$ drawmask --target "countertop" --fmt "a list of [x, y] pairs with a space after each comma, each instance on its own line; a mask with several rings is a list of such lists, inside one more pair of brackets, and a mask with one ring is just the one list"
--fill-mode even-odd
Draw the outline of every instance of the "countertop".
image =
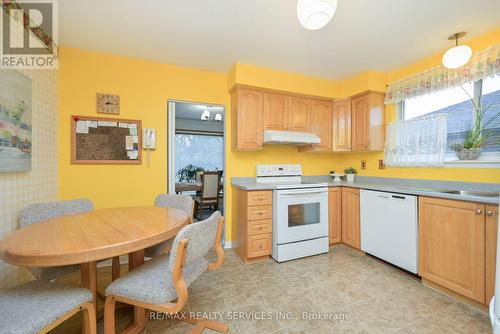
[[[303, 180], [309, 182], [316, 182], [327, 183], [329, 187], [348, 187], [405, 194], [434, 197], [491, 204], [499, 204], [499, 197], [493, 197], [475, 196], [459, 194], [451, 194], [439, 192], [439, 190], [458, 190], [488, 192], [500, 193], [500, 184], [496, 183], [482, 183], [430, 180], [393, 178], [368, 177], [357, 176], [355, 182], [351, 183], [345, 181], [339, 182], [334, 182], [330, 176], [303, 176]], [[257, 183], [255, 178], [245, 177], [233, 177], [231, 180], [231, 185], [244, 190], [270, 190], [275, 189], [273, 185]]]

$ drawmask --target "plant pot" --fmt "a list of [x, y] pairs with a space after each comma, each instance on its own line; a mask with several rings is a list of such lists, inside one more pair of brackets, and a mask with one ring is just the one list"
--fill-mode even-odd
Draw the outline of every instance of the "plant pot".
[[481, 154], [482, 150], [481, 148], [477, 148], [465, 149], [465, 148], [460, 150], [456, 150], [456, 154], [459, 160], [477, 160]]
[[346, 174], [346, 178], [347, 182], [352, 183], [353, 183], [355, 179], [355, 175], [357, 174]]

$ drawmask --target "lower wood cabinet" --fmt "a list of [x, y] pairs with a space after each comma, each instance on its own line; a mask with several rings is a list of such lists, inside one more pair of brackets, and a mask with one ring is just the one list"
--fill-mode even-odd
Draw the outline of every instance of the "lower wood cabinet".
[[495, 292], [495, 277], [496, 263], [497, 241], [498, 219], [498, 213], [499, 211], [497, 206], [490, 205], [486, 205], [486, 212], [485, 210], [486, 218], [486, 264], [485, 271], [486, 269], [485, 292], [485, 304], [488, 306]]
[[265, 259], [272, 253], [272, 190], [258, 191], [245, 191], [233, 186], [233, 209], [232, 240], [234, 243], [234, 249], [244, 262], [254, 261], [260, 259]]
[[342, 241], [342, 189], [341, 187], [331, 187], [329, 190], [329, 242], [330, 244], [343, 242]]
[[360, 249], [360, 218], [359, 195], [359, 189], [351, 188], [342, 188], [341, 195], [341, 209], [342, 233], [341, 231], [342, 238], [342, 242], [350, 246], [355, 248]]
[[424, 197], [419, 197], [419, 273], [422, 278], [431, 281], [480, 303], [485, 303], [485, 277], [486, 257], [485, 253], [486, 239], [485, 205], [477, 203]]

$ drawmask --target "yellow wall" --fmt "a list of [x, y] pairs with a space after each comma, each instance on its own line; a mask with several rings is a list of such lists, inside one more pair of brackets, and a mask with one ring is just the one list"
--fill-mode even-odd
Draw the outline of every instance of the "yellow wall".
[[[436, 179], [475, 182], [491, 182], [500, 183], [500, 169], [494, 169], [436, 168], [388, 168], [384, 170], [378, 169], [378, 160], [383, 158], [383, 153], [365, 153], [361, 154], [343, 154], [339, 161], [341, 168], [353, 166], [359, 170], [359, 175], [370, 176], [411, 178]], [[377, 72], [366, 72], [343, 82], [343, 91], [348, 92], [343, 96], [348, 96], [353, 94], [362, 90], [362, 82], [366, 82], [370, 89], [385, 91], [385, 80], [389, 83], [436, 66], [441, 65], [441, 57], [445, 50], [444, 48], [442, 51], [417, 62], [396, 70], [389, 72], [385, 75]], [[500, 28], [474, 39], [463, 41], [475, 51], [481, 50], [495, 44], [500, 43]], [[387, 118], [390, 122], [394, 118], [393, 106], [387, 106]], [[367, 161], [367, 170], [360, 170], [361, 159]]]
[[[166, 191], [167, 178], [166, 131], [167, 99], [193, 101], [226, 105], [226, 111], [230, 111], [230, 97], [228, 91], [235, 83], [335, 98], [341, 98], [355, 94], [367, 89], [384, 90], [386, 83], [439, 64], [441, 53], [400, 69], [387, 73], [368, 71], [342, 81], [328, 80], [238, 63], [226, 74], [169, 65], [70, 48], [62, 47], [60, 60], [59, 167], [59, 186], [61, 199], [81, 197], [91, 198], [98, 208], [133, 205], [151, 205], [156, 194]], [[157, 128], [158, 141], [156, 151], [152, 152], [150, 167], [144, 163], [138, 166], [88, 165], [70, 165], [70, 115], [96, 115], [95, 110], [95, 93], [117, 93], [121, 99], [121, 118], [141, 119], [144, 127]], [[232, 176], [255, 176], [255, 166], [259, 163], [301, 163], [306, 175], [322, 175], [351, 165], [359, 169], [360, 160], [367, 160], [369, 168], [360, 171], [360, 175], [394, 177], [403, 177], [488, 182], [500, 182], [500, 174], [497, 169], [378, 169], [378, 159], [382, 158], [382, 153], [348, 154], [318, 154], [298, 153], [295, 147], [271, 146], [260, 152], [232, 152], [228, 144], [227, 150], [226, 175], [229, 181]], [[500, 41], [500, 28], [475, 40], [467, 41], [474, 49], [481, 49]], [[226, 195], [227, 205], [225, 213], [229, 227], [227, 239], [231, 241], [231, 190], [229, 186]], [[230, 112], [226, 118], [227, 144], [231, 141], [230, 125]], [[387, 112], [392, 118], [392, 107]]]
[[[167, 118], [167, 99], [195, 101], [227, 105], [230, 97], [226, 92], [227, 78], [225, 74], [179, 67], [134, 59], [90, 52], [77, 49], [62, 47], [60, 51], [60, 67], [59, 168], [60, 196], [65, 199], [70, 198], [85, 197], [92, 198], [97, 208], [133, 205], [151, 205], [156, 194], [166, 191], [167, 179], [166, 130]], [[151, 164], [147, 166], [144, 159], [142, 165], [70, 165], [70, 115], [90, 115], [97, 116], [95, 109], [96, 93], [111, 93], [120, 95], [121, 108], [119, 118], [140, 119], [143, 127], [157, 128], [157, 149], [151, 153]]]

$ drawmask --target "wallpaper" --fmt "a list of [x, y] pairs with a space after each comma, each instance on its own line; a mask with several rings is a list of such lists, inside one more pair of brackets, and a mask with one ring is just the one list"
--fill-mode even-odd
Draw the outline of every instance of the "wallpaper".
[[[7, 234], [17, 229], [19, 212], [22, 207], [32, 203], [56, 200], [58, 196], [57, 145], [57, 135], [58, 73], [54, 70], [27, 70], [21, 72], [32, 79], [32, 169], [28, 172], [18, 172], [0, 173], [0, 239], [4, 238]], [[31, 277], [27, 270], [0, 261], [0, 288], [11, 286]]]

